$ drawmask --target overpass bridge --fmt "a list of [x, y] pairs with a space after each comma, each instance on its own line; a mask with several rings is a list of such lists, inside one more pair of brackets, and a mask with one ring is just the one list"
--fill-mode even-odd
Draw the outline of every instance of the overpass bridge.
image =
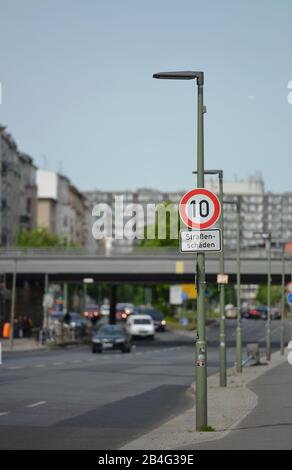
[[[87, 277], [93, 278], [97, 282], [122, 283], [183, 283], [194, 282], [196, 267], [196, 254], [180, 254], [177, 249], [142, 249], [123, 254], [114, 254], [110, 256], [89, 254], [85, 250], [67, 249], [59, 249], [0, 249], [0, 274], [6, 274], [10, 279], [12, 274], [16, 270], [18, 280], [43, 280], [44, 274], [48, 274], [51, 281], [61, 282], [63, 281], [80, 282]], [[267, 282], [267, 259], [264, 251], [258, 250], [248, 252], [243, 250], [241, 260], [242, 284], [263, 284]], [[207, 282], [215, 282], [219, 269], [219, 255], [209, 254], [206, 257], [206, 276]], [[272, 284], [281, 284], [282, 264], [280, 253], [275, 251], [272, 256]], [[229, 279], [231, 283], [236, 281], [236, 257], [234, 252], [226, 253], [225, 262], [225, 273], [229, 274]], [[286, 262], [286, 281], [290, 280], [292, 262]]]

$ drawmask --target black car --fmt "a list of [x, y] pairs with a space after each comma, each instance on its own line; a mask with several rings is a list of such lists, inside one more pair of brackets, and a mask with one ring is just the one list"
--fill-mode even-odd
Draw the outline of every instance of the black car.
[[92, 353], [100, 353], [104, 350], [111, 350], [118, 349], [125, 353], [129, 353], [131, 350], [131, 342], [130, 337], [125, 329], [120, 325], [106, 325], [102, 325], [96, 332], [92, 338]]
[[139, 313], [151, 316], [152, 319], [154, 323], [155, 329], [157, 331], [165, 331], [166, 323], [164, 319], [163, 313], [160, 310], [149, 307], [140, 308], [138, 309], [138, 313]]

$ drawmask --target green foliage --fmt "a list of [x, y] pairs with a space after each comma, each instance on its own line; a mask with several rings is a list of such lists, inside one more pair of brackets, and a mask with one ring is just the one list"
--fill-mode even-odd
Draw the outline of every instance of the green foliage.
[[[271, 305], [275, 305], [281, 302], [281, 286], [271, 286]], [[267, 303], [267, 285], [261, 285], [259, 288], [256, 299], [258, 303], [266, 305]]]
[[[155, 218], [155, 224], [151, 226], [146, 226], [144, 229], [144, 239], [140, 241], [140, 246], [145, 247], [179, 247], [179, 216], [173, 204], [167, 201], [165, 201], [160, 205], [166, 209], [166, 218], [158, 211], [156, 211]], [[177, 234], [177, 238], [171, 238], [171, 219], [175, 220], [176, 216], [178, 222], [175, 228]], [[159, 225], [165, 223], [165, 238], [161, 239], [158, 238], [159, 234]], [[147, 239], [147, 233], [151, 232], [155, 233], [155, 239]]]
[[[59, 235], [49, 233], [47, 229], [42, 227], [31, 230], [21, 229], [17, 236], [17, 246], [22, 247], [64, 247], [68, 246], [65, 240], [58, 236]], [[70, 247], [74, 246], [73, 244], [69, 244]]]
[[212, 426], [206, 425], [207, 426], [202, 426], [199, 431], [202, 432], [214, 432], [215, 430]]

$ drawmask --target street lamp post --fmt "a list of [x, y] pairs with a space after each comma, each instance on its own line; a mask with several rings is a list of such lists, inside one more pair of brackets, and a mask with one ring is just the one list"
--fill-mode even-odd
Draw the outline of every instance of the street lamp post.
[[14, 263], [14, 268], [12, 276], [12, 282], [11, 301], [10, 322], [10, 349], [13, 349], [14, 337], [14, 329], [15, 311], [16, 291], [16, 285], [17, 265], [17, 261], [15, 258]]
[[[220, 303], [220, 326], [219, 349], [219, 367], [220, 387], [227, 387], [227, 368], [226, 345], [225, 316], [225, 284], [221, 282], [219, 286], [220, 292]], [[223, 170], [205, 170], [204, 173], [206, 175], [218, 175], [219, 181], [219, 200], [221, 205], [220, 226], [222, 241], [222, 248], [220, 253], [219, 264], [219, 268], [220, 274], [224, 274], [224, 226], [223, 203]], [[197, 172], [195, 171], [192, 173], [197, 174]]]
[[266, 246], [268, 257], [268, 266], [267, 287], [267, 312], [266, 335], [266, 358], [269, 362], [271, 358], [271, 232], [254, 232], [254, 234], [258, 234], [262, 236], [262, 239], [266, 241]]
[[237, 317], [236, 340], [236, 369], [238, 373], [242, 373], [242, 344], [241, 321], [241, 314], [240, 310], [241, 306], [241, 298], [240, 294], [241, 284], [241, 274], [240, 251], [240, 238], [241, 236], [240, 229], [241, 209], [240, 198], [236, 201], [225, 201], [224, 204], [231, 204], [236, 206], [236, 227], [237, 225], [236, 234], [237, 232], [236, 241], [236, 263], [237, 267], [236, 270], [237, 292]]
[[[197, 325], [198, 339], [196, 342], [196, 430], [203, 430], [207, 425], [207, 358], [205, 314], [205, 287], [206, 283], [205, 278], [205, 253], [197, 253], [197, 288], [198, 292], [197, 303]], [[204, 78], [204, 73], [199, 71], [181, 72], [162, 72], [154, 74], [152, 78], [162, 79], [185, 80], [190, 80], [195, 79], [197, 83], [198, 96], [197, 107], [197, 188], [204, 188], [204, 114], [206, 111], [203, 98]]]
[[94, 279], [92, 278], [84, 278], [83, 281], [83, 313], [86, 309], [87, 305], [87, 286], [91, 284], [94, 284]]
[[241, 324], [241, 310], [240, 312], [241, 304], [240, 294], [241, 284], [241, 277], [240, 254], [240, 225], [241, 211], [240, 200], [239, 198], [236, 205], [237, 207], [237, 265], [237, 317], [236, 340], [236, 367], [238, 373], [242, 373], [242, 345]]
[[280, 349], [281, 355], [284, 355], [285, 341], [285, 243], [283, 243], [282, 248], [282, 269], [281, 290], [281, 315], [280, 334]]

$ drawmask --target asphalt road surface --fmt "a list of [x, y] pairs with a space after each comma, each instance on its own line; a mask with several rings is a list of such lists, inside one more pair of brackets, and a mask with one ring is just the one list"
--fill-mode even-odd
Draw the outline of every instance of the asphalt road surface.
[[[90, 346], [48, 352], [42, 351], [27, 353], [10, 353], [3, 356], [3, 363], [0, 367], [0, 449], [116, 449], [165, 422], [177, 414], [193, 405], [193, 398], [188, 388], [194, 380], [194, 344], [192, 338], [168, 331], [164, 333], [159, 333], [154, 341], [141, 340], [136, 342], [132, 354], [107, 351], [100, 355], [91, 353]], [[218, 323], [208, 326], [208, 375], [218, 371], [218, 338], [219, 330]], [[245, 342], [264, 341], [264, 321], [243, 320], [243, 337]], [[234, 364], [235, 329], [236, 322], [229, 319], [226, 323], [228, 342], [228, 365]], [[280, 323], [275, 320], [272, 324], [273, 337], [273, 349], [278, 348]]]

